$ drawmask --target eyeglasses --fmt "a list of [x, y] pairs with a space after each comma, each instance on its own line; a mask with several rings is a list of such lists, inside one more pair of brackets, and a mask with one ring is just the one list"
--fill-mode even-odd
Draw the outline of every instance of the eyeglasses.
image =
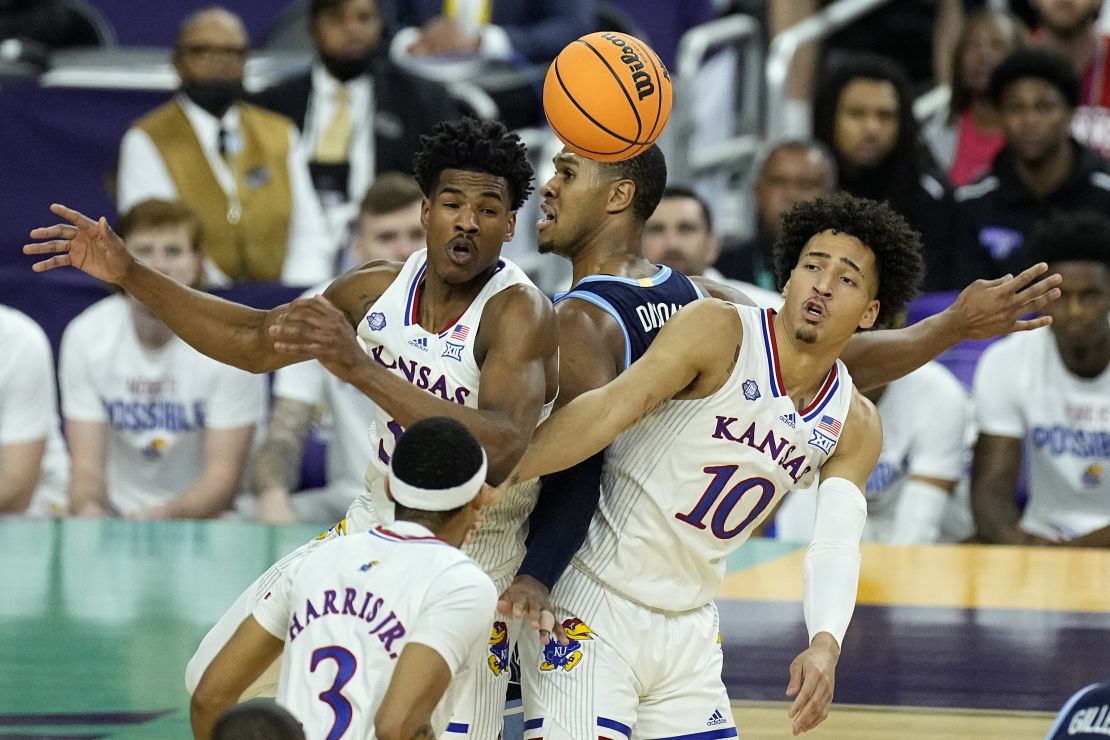
[[198, 57], [218, 58], [232, 59], [238, 61], [244, 59], [249, 51], [246, 47], [236, 46], [225, 46], [210, 44], [191, 44], [179, 47], [180, 53]]

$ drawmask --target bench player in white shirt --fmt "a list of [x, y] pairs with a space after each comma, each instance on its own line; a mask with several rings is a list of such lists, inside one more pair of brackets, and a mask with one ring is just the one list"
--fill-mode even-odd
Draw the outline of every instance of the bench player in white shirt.
[[[982, 355], [975, 374], [974, 397], [980, 432], [975, 448], [972, 472], [972, 504], [980, 540], [1004, 544], [1057, 544], [1110, 547], [1110, 222], [1104, 213], [1072, 212], [1049, 219], [1036, 231], [1029, 247], [1031, 255], [1046, 260], [1062, 276], [1060, 300], [1043, 311], [1052, 318], [1052, 326], [995, 343]], [[1020, 515], [1013, 499], [1023, 456], [1027, 454], [1029, 498], [1024, 512]]]
[[[52, 240], [23, 247], [27, 254], [61, 254], [36, 264], [36, 271], [72, 265], [121, 287], [148, 306], [182, 338], [210, 357], [256, 372], [263, 372], [314, 357], [339, 378], [361, 390], [376, 403], [372, 442], [375, 453], [367, 475], [368, 493], [353, 504], [347, 518], [324, 537], [369, 527], [391, 516], [381, 483], [396, 436], [404, 427], [429, 416], [449, 416], [465, 424], [489, 452], [489, 483], [500, 483], [523, 453], [534, 429], [550, 407], [558, 391], [558, 354], [555, 318], [550, 302], [516, 266], [500, 258], [500, 250], [516, 229], [515, 214], [530, 189], [531, 170], [523, 144], [498, 123], [463, 120], [438, 124], [414, 158], [414, 172], [425, 193], [423, 213], [429, 247], [404, 263], [370, 262], [336, 280], [323, 295], [264, 312], [213, 298], [167, 280], [132, 259], [103, 220], [99, 223], [56, 203], [51, 210], [71, 223], [33, 230], [31, 238]], [[499, 584], [507, 585], [523, 554], [524, 525], [539, 486], [529, 484], [514, 488], [487, 512], [487, 522], [467, 550]], [[469, 716], [460, 715], [455, 737], [496, 738], [502, 725], [508, 644], [503, 623], [494, 625], [496, 669], [486, 668]], [[255, 581], [208, 634], [187, 669], [186, 684], [192, 690], [206, 666], [284, 566], [281, 561]], [[277, 670], [266, 674], [243, 698], [274, 691]], [[309, 543], [290, 557], [298, 557], [315, 544]]]
[[881, 425], [873, 405], [855, 391], [839, 353], [856, 331], [887, 322], [917, 290], [923, 271], [919, 238], [888, 206], [844, 196], [796, 205], [787, 218], [777, 252], [779, 279], [789, 277], [781, 313], [710, 300], [695, 302], [669, 320], [643, 358], [606, 386], [578, 397], [542, 425], [511, 481], [563, 469], [607, 447], [601, 503], [583, 547], [551, 595], [572, 644], [564, 647], [551, 642], [539, 658], [539, 671], [521, 671], [537, 683], [526, 695], [526, 737], [559, 740], [598, 737], [675, 738], [713, 731], [713, 737], [736, 737], [721, 670], [715, 598], [724, 575], [724, 562], [788, 489], [807, 484], [821, 471], [816, 531], [805, 562], [805, 615], [812, 643], [791, 665], [788, 693], [796, 698], [789, 712], [795, 734], [812, 728], [827, 716], [841, 643], [853, 610], [859, 570], [858, 545], [867, 513], [863, 488], [883, 443]]
[[458, 549], [479, 523], [482, 508], [490, 498], [484, 450], [460, 422], [441, 417], [422, 420], [411, 426], [397, 443], [385, 487], [398, 509], [395, 523], [328, 541], [284, 571], [206, 670], [192, 698], [192, 723], [196, 738], [207, 740], [217, 717], [280, 655], [283, 665], [276, 701], [302, 722], [307, 738], [434, 738], [445, 730], [450, 706], [448, 690], [452, 677], [465, 667], [471, 652], [481, 651], [497, 598], [493, 583], [480, 567]]

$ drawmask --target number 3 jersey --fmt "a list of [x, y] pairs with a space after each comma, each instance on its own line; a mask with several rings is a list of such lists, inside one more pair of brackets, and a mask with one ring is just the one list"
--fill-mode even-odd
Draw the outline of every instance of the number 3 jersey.
[[[413, 642], [435, 649], [455, 676], [470, 658], [473, 650], [483, 648], [498, 597], [490, 578], [469, 558], [419, 524], [400, 520], [390, 526], [330, 539], [283, 574], [253, 610], [254, 619], [266, 630], [285, 642], [276, 701], [303, 723], [307, 738], [344, 737], [374, 739], [374, 717], [383, 699], [402, 651]], [[450, 690], [432, 717], [437, 736], [444, 730], [450, 711]]]
[[[357, 329], [371, 360], [417, 387], [443, 400], [473, 408], [478, 406], [480, 370], [474, 352], [480, 322], [488, 301], [501, 291], [518, 284], [533, 285], [521, 268], [506, 260], [500, 260], [497, 270], [466, 310], [441, 332], [429, 332], [419, 325], [419, 303], [427, 267], [426, 250], [419, 250], [406, 261], [397, 277], [370, 308]], [[496, 505], [485, 508], [486, 520], [465, 550], [495, 579], [514, 573], [523, 556], [527, 517], [534, 507], [539, 481], [530, 481], [508, 489]], [[381, 491], [375, 484], [387, 473], [394, 445], [404, 429], [376, 404], [371, 432], [372, 457], [366, 478], [368, 492]], [[383, 515], [386, 503], [375, 498], [371, 503]], [[552, 402], [543, 407], [540, 418], [541, 423], [551, 411]], [[382, 518], [387, 523], [393, 519], [391, 515]]]
[[[600, 506], [592, 521], [585, 544], [574, 560], [575, 566], [616, 593], [648, 607], [668, 611], [685, 611], [706, 605], [718, 594], [724, 576], [726, 555], [738, 548], [790, 488], [808, 486], [835, 449], [850, 406], [852, 379], [839, 359], [829, 372], [815, 398], [803, 409], [796, 409], [783, 384], [777, 356], [772, 310], [735, 306], [743, 325], [743, 341], [734, 370], [720, 389], [703, 399], [667, 401], [617, 438], [606, 451]], [[721, 345], [722, 353], [734, 349]]]

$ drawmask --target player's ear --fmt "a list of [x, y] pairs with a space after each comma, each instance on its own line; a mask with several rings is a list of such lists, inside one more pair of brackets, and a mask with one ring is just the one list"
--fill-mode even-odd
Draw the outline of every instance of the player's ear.
[[858, 325], [860, 329], [864, 330], [871, 329], [876, 323], [879, 314], [880, 302], [876, 299], [871, 299]]
[[430, 211], [430, 199], [427, 197], [423, 197], [421, 203], [420, 222], [425, 231], [427, 231], [428, 223], [428, 219]]
[[607, 212], [615, 214], [631, 208], [635, 196], [636, 188], [635, 184], [629, 179], [621, 179], [612, 183], [609, 187], [609, 195], [607, 203]]
[[507, 243], [512, 240], [515, 233], [516, 221], [517, 212], [511, 211], [508, 216], [506, 230], [503, 240], [503, 243]]

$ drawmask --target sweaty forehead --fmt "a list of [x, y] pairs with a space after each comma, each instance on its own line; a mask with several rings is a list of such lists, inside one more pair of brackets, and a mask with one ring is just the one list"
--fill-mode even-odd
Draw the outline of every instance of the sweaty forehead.
[[440, 173], [436, 190], [437, 194], [449, 189], [462, 191], [468, 195], [475, 197], [486, 195], [500, 198], [506, 203], [510, 202], [510, 197], [507, 180], [503, 177], [480, 171], [475, 171], [447, 168]]
[[803, 257], [812, 253], [821, 253], [829, 255], [834, 260], [847, 259], [859, 267], [866, 274], [873, 274], [876, 266], [875, 256], [873, 251], [858, 238], [848, 233], [826, 230], [811, 237], [802, 250]]

